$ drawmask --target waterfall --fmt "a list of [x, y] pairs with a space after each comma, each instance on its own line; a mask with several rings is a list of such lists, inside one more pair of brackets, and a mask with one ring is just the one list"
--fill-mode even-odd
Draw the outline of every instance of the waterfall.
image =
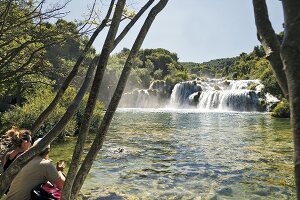
[[141, 90], [136, 90], [130, 93], [125, 93], [122, 98], [120, 103], [120, 107], [139, 108], [157, 108], [162, 107], [162, 103], [163, 101], [157, 91], [158, 90], [147, 89], [149, 90], [143, 89], [139, 89]]
[[[200, 85], [195, 81], [189, 81], [185, 82], [179, 83], [175, 85], [171, 95], [170, 104], [171, 107], [184, 107], [188, 105], [193, 101], [193, 97], [197, 95], [197, 93], [201, 91], [202, 89]], [[189, 96], [194, 95], [191, 97]]]
[[227, 91], [206, 91], [201, 94], [198, 106], [196, 106], [200, 109], [210, 110], [214, 109], [219, 110], [226, 110], [247, 111], [256, 111], [260, 110], [260, 100], [257, 94], [256, 93], [249, 90], [229, 90]]
[[150, 97], [149, 92], [146, 90], [138, 90], [136, 101], [135, 103], [135, 107], [140, 108], [149, 107], [153, 107], [151, 106], [155, 104], [155, 103]]
[[147, 89], [143, 89], [135, 90], [129, 93], [125, 93], [122, 98], [120, 103], [120, 107], [137, 108], [190, 108], [202, 110], [233, 111], [245, 111], [249, 112], [254, 111], [268, 111], [273, 106], [277, 104], [279, 100], [269, 94], [263, 94], [262, 90], [264, 87], [259, 80], [229, 80], [219, 79], [199, 78], [195, 80], [177, 83], [173, 88], [164, 81], [156, 81]]
[[[262, 111], [263, 107], [261, 104], [262, 100], [259, 96], [260, 92], [263, 87], [259, 80], [228, 80], [226, 81], [222, 79], [204, 79], [206, 80], [189, 81], [181, 83], [176, 84], [171, 94], [170, 107], [185, 107], [193, 105], [197, 105], [197, 109], [206, 110], [218, 110], [241, 111]], [[201, 95], [196, 95], [201, 93]]]

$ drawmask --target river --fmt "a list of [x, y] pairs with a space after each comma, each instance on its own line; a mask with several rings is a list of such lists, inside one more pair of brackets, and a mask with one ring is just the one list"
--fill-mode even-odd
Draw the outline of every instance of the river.
[[[288, 119], [280, 119], [272, 118], [268, 113], [250, 112], [206, 112], [184, 109], [119, 109], [115, 115], [104, 144], [86, 180], [82, 190], [87, 199], [216, 199], [296, 199], [293, 173], [293, 147], [291, 127]], [[54, 145], [51, 156], [53, 160], [64, 158], [69, 161], [73, 142], [63, 145]]]

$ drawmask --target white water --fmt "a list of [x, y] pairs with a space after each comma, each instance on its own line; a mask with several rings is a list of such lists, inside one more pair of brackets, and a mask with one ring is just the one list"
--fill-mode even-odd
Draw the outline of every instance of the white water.
[[[179, 83], [174, 86], [172, 93], [168, 92], [172, 88], [167, 89], [167, 85], [163, 81], [154, 85], [152, 84], [148, 90], [144, 89], [123, 95], [120, 107], [131, 108], [163, 108], [182, 109], [186, 108], [191, 109], [195, 109], [203, 111], [244, 111], [248, 112], [257, 111], [268, 111], [268, 109], [272, 104], [268, 102], [276, 103], [277, 99], [270, 94], [262, 95], [262, 90], [264, 87], [259, 80], [235, 80], [213, 79], [204, 78], [206, 79], [197, 79], [193, 81], [188, 81]], [[170, 97], [167, 97], [169, 93]]]
[[[258, 95], [258, 94], [264, 86], [257, 80], [231, 80], [225, 81], [221, 79], [209, 79], [204, 81], [197, 81], [197, 86], [202, 88], [201, 94], [199, 98], [199, 102], [197, 104], [197, 109], [206, 110], [218, 110], [241, 111], [259, 111], [261, 108], [260, 102], [261, 100]], [[185, 107], [190, 105], [195, 96], [199, 91], [192, 89], [195, 88], [195, 81], [193, 82], [188, 82], [180, 83], [176, 84], [173, 90], [171, 97], [171, 107]], [[248, 87], [255, 84], [255, 90], [249, 90]]]

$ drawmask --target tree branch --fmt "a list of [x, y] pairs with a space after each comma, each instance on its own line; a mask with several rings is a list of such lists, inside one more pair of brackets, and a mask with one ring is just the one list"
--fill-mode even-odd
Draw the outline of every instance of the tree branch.
[[67, 123], [72, 117], [78, 108], [79, 104], [81, 101], [92, 79], [95, 67], [95, 63], [96, 57], [92, 62], [87, 72], [86, 77], [79, 91], [71, 104], [64, 115], [55, 126], [51, 129], [37, 145], [31, 148], [23, 154], [18, 157], [9, 167], [4, 173], [0, 175], [1, 184], [0, 187], [0, 197], [2, 197], [5, 192], [13, 179], [17, 174], [21, 168], [25, 166], [33, 157], [39, 153], [58, 136], [67, 124]]
[[255, 21], [259, 37], [266, 54], [266, 57], [269, 61], [275, 74], [278, 83], [285, 97], [288, 98], [288, 87], [282, 61], [280, 55], [280, 44], [270, 22], [268, 14], [267, 6], [265, 0], [253, 0], [254, 13], [255, 17]]
[[[112, 10], [112, 7], [107, 13], [106, 17], [105, 18], [93, 34], [88, 42], [85, 47], [83, 51], [77, 60], [73, 68], [69, 74], [66, 78], [56, 95], [52, 102], [49, 105], [41, 114], [38, 118], [34, 123], [31, 129], [31, 130], [33, 134], [38, 130], [49, 115], [54, 109], [59, 102], [59, 101], [68, 87], [71, 82], [78, 72], [80, 66], [89, 50], [99, 33], [103, 30], [106, 25], [108, 19], [111, 14]], [[113, 4], [114, 0], [112, 0]]]
[[[102, 81], [105, 69], [107, 65], [108, 59], [113, 47], [113, 45], [119, 26], [121, 17], [125, 4], [126, 0], [118, 0], [114, 13], [112, 21], [112, 25], [111, 25], [104, 43], [100, 56], [95, 76], [89, 97], [86, 106], [85, 110], [82, 124], [80, 128], [76, 146], [74, 150], [73, 157], [71, 163], [70, 168], [68, 172], [67, 177], [63, 190], [62, 195], [63, 199], [75, 199], [74, 196], [77, 196], [77, 191], [73, 193], [74, 189], [74, 183], [76, 187], [76, 183], [74, 181], [78, 169], [78, 165], [83, 148], [84, 144], [91, 121], [91, 117], [93, 113], [100, 90], [100, 85]], [[112, 11], [113, 3], [110, 7], [110, 12]]]
[[144, 23], [135, 41], [133, 46], [127, 59], [116, 89], [106, 112], [102, 121], [99, 129], [92, 145], [78, 172], [75, 179], [72, 191], [72, 199], [75, 199], [79, 192], [88, 173], [97, 154], [101, 148], [103, 144], [107, 131], [111, 121], [119, 102], [124, 89], [132, 66], [132, 62], [134, 58], [137, 54], [156, 16], [167, 4], [168, 0], [160, 0], [158, 4], [153, 7]]

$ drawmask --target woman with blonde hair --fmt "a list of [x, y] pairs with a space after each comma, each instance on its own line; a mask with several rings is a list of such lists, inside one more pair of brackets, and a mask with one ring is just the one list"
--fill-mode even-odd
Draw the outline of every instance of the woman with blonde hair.
[[31, 132], [28, 130], [20, 130], [15, 127], [12, 127], [11, 129], [6, 132], [6, 136], [10, 139], [13, 145], [13, 150], [12, 150], [7, 153], [6, 154], [3, 161], [3, 170], [5, 171], [16, 158], [25, 151], [29, 149], [31, 145]]

